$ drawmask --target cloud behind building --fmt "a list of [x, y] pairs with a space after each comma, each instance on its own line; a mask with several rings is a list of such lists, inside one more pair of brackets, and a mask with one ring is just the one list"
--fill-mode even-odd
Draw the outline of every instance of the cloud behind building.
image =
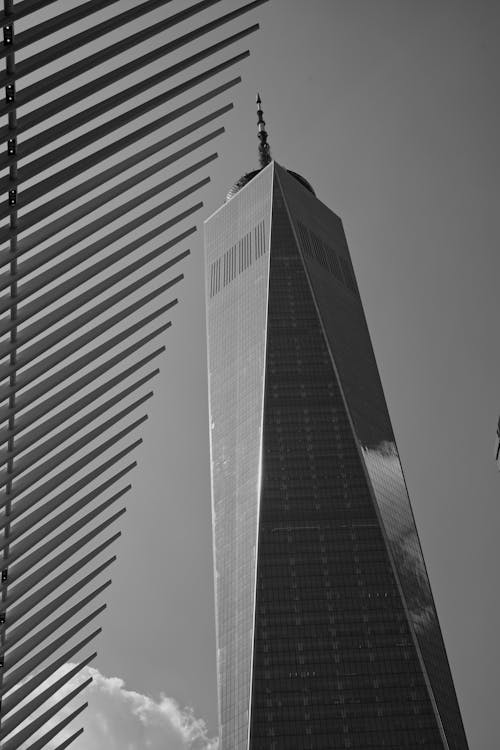
[[[79, 718], [83, 722], [84, 732], [71, 744], [72, 750], [218, 750], [218, 739], [209, 737], [205, 721], [197, 717], [191, 707], [182, 707], [173, 699], [162, 694], [157, 699], [128, 689], [121, 678], [104, 676], [95, 668], [85, 667], [80, 674], [70, 680], [64, 692], [70, 692], [91, 676], [94, 680], [84, 694], [90, 706]], [[63, 741], [71, 736], [78, 726], [78, 719], [64, 730], [47, 746], [49, 750], [55, 750]], [[67, 716], [83, 701], [75, 699], [58, 716], [58, 721]], [[55, 680], [75, 665], [67, 664], [59, 671]], [[58, 722], [54, 721], [45, 725], [44, 733]], [[60, 692], [53, 700], [53, 704], [62, 697]]]

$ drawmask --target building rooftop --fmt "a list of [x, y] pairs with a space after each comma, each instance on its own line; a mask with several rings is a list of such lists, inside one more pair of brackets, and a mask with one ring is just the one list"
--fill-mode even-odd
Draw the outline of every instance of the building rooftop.
[[[262, 168], [245, 173], [237, 180], [226, 195], [226, 201], [230, 200], [235, 195], [256, 176], [261, 172]], [[315, 192], [309, 182], [301, 175], [291, 170], [286, 171], [291, 175], [307, 189], [311, 193], [316, 196]]]

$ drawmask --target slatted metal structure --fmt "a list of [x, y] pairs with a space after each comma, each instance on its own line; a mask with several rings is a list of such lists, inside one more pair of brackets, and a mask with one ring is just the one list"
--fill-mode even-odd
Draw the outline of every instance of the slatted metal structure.
[[[2, 583], [0, 614], [0, 742], [5, 750], [67, 747], [83, 731], [67, 731], [86, 704], [69, 709], [88, 681], [69, 692], [63, 688], [96, 656], [91, 651], [113, 560], [112, 544], [120, 535], [116, 522], [120, 519], [149, 398], [171, 311], [178, 302], [174, 295], [196, 226], [191, 224], [201, 204], [196, 196], [209, 180], [207, 172], [217, 154], [211, 152], [213, 141], [224, 131], [220, 121], [232, 106], [226, 97], [240, 80], [235, 69], [250, 52], [239, 46], [259, 27], [248, 15], [264, 2], [145, 0], [4, 0], [1, 86], [6, 94], [1, 109], [0, 187], [4, 198], [0, 205], [0, 451]], [[60, 668], [70, 661], [76, 665], [60, 674]]]

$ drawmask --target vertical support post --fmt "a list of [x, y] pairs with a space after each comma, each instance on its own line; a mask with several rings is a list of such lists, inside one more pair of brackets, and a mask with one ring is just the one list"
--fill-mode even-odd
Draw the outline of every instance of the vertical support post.
[[[16, 375], [15, 371], [17, 331], [16, 323], [17, 317], [17, 284], [16, 280], [17, 268], [16, 254], [17, 250], [17, 122], [15, 98], [15, 64], [14, 41], [14, 21], [3, 28], [3, 44], [7, 51], [6, 60], [7, 79], [5, 93], [8, 110], [8, 139], [5, 145], [9, 161], [9, 185], [8, 194], [11, 262], [10, 267], [11, 282], [10, 287], [10, 315], [11, 325], [10, 336], [11, 350], [9, 356], [12, 371], [9, 380], [10, 389], [8, 427], [9, 432], [7, 469], [8, 477], [5, 488], [6, 497], [5, 514], [8, 518], [11, 511], [12, 476], [14, 465], [15, 394]], [[4, 662], [3, 649], [5, 641], [5, 604], [8, 588], [8, 566], [2, 572], [1, 588], [2, 604], [0, 615], [0, 640], [1, 644], [0, 665], [0, 686], [3, 682], [3, 666]], [[13, 14], [13, 0], [4, 0], [4, 12], [7, 17]], [[6, 523], [3, 536], [8, 539], [10, 532], [10, 524]], [[9, 557], [9, 544], [4, 547], [3, 557], [6, 561]], [[1, 703], [0, 705], [0, 726], [1, 724]]]

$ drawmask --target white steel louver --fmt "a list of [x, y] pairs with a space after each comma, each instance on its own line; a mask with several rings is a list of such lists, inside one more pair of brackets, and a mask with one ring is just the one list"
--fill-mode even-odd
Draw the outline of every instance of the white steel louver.
[[[218, 154], [202, 151], [224, 130], [216, 123], [233, 105], [220, 100], [241, 78], [225, 78], [225, 71], [240, 63], [250, 52], [226, 52], [257, 29], [257, 23], [235, 30], [234, 23], [267, 0], [248, 2], [207, 20], [207, 15], [221, 0], [205, 0], [167, 13], [171, 0], [148, 0], [130, 5], [118, 1], [4, 0], [1, 86], [4, 90], [0, 184], [5, 199], [0, 208], [0, 498], [2, 602], [0, 608], [0, 739], [3, 750], [45, 748], [82, 711], [84, 704], [58, 720], [58, 713], [86, 687], [88, 680], [54, 703], [54, 697], [95, 655], [84, 652], [100, 631], [96, 622], [105, 605], [97, 601], [111, 582], [104, 577], [114, 559], [109, 550], [119, 535], [114, 524], [125, 511], [120, 503], [127, 490], [133, 452], [141, 441], [136, 432], [147, 418], [143, 409], [153, 393], [147, 389], [158, 371], [153, 362], [165, 348], [157, 339], [171, 326], [166, 316], [177, 302], [170, 291], [184, 277], [177, 267], [190, 251], [184, 246], [197, 228], [183, 225], [203, 206], [194, 195], [210, 181], [206, 170]], [[80, 663], [53, 681], [61, 666], [75, 658]], [[79, 730], [56, 746], [66, 748], [83, 730]]]

